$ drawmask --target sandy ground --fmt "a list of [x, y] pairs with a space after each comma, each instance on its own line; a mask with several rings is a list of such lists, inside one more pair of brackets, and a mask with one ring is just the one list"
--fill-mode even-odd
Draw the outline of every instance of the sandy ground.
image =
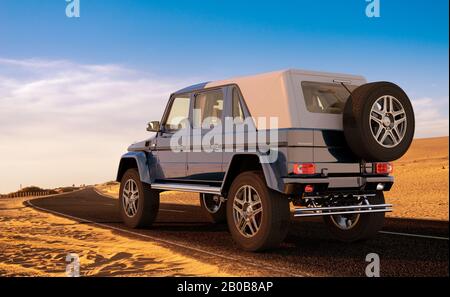
[[449, 220], [449, 137], [442, 137], [440, 138], [420, 139], [414, 140], [408, 152], [400, 159], [394, 163], [394, 172], [395, 182], [393, 188], [386, 194], [387, 201], [394, 204], [394, 211], [387, 216], [395, 217], [442, 220]]
[[[448, 155], [449, 147], [449, 137], [441, 137], [439, 138], [434, 138], [414, 140], [408, 152], [400, 159], [394, 162], [394, 172], [395, 182], [391, 191], [385, 193], [387, 202], [394, 204], [394, 212], [386, 214], [389, 217], [395, 217], [421, 219], [442, 220], [449, 220], [449, 159]], [[161, 197], [162, 201], [181, 203], [193, 203], [197, 204], [198, 199], [196, 194], [171, 192], [164, 192]], [[99, 185], [95, 187], [100, 191], [113, 197], [117, 197], [119, 189], [119, 184], [114, 185]], [[188, 195], [194, 199], [186, 199]]]
[[0, 199], [0, 276], [65, 276], [66, 264], [66, 254], [71, 253], [79, 254], [80, 264], [80, 275], [85, 276], [195, 276], [226, 276], [218, 267], [175, 253], [171, 250], [149, 241], [120, 236], [112, 231], [95, 227], [34, 210], [32, 208], [23, 206], [23, 199]]

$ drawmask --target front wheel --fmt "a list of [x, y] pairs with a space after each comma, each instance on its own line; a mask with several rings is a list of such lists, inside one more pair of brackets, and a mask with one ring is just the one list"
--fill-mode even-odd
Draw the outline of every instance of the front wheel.
[[249, 251], [260, 251], [277, 247], [284, 239], [287, 234], [290, 220], [290, 216], [289, 201], [287, 197], [277, 192], [270, 190], [266, 185], [264, 177], [258, 172], [253, 171], [242, 173], [236, 177], [231, 186], [229, 192], [226, 206], [227, 214], [227, 221], [230, 232], [234, 240], [240, 248]]
[[149, 227], [152, 225], [158, 213], [159, 207], [159, 193], [150, 189], [150, 186], [141, 182], [139, 174], [136, 169], [133, 168], [126, 171], [121, 180], [119, 202], [119, 210], [123, 221], [127, 226], [132, 228]]
[[[345, 242], [354, 242], [369, 239], [375, 236], [382, 228], [384, 223], [385, 213], [381, 212], [379, 213], [351, 214], [343, 215], [336, 215], [324, 216], [324, 222], [329, 232], [333, 238]], [[371, 204], [384, 204], [385, 201], [383, 192], [378, 192], [375, 196], [369, 197], [368, 202]]]

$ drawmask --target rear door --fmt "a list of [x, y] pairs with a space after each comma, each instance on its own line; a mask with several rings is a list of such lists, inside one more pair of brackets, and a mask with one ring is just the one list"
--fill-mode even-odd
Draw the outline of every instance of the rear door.
[[362, 82], [349, 80], [344, 81], [327, 77], [314, 80], [306, 78], [300, 82], [300, 90], [302, 93], [303, 101], [306, 111], [301, 114], [305, 117], [312, 117], [320, 128], [314, 127], [313, 138], [313, 159], [319, 172], [325, 170], [331, 174], [336, 173], [359, 174], [361, 159], [355, 156], [347, 144], [345, 138], [343, 131], [343, 109], [351, 93]]

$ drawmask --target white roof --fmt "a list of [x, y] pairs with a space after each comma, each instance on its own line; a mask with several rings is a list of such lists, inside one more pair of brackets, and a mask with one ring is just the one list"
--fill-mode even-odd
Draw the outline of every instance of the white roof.
[[[238, 84], [250, 113], [253, 118], [264, 117], [278, 117], [278, 128], [324, 128], [324, 121], [330, 120], [330, 117], [340, 117], [342, 120], [342, 115], [314, 114], [307, 112], [301, 88], [301, 81], [330, 82], [342, 81], [354, 85], [360, 85], [366, 82], [365, 78], [361, 76], [344, 74], [310, 71], [294, 69], [284, 70], [243, 77], [239, 77], [223, 80], [210, 82], [205, 85], [206, 88], [229, 84]], [[258, 120], [254, 122], [258, 126]], [[340, 129], [343, 127], [335, 127]]]

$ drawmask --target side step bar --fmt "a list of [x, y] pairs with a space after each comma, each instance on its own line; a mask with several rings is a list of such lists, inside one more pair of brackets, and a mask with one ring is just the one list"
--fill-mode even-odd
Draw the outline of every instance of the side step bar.
[[186, 184], [172, 183], [154, 183], [150, 185], [152, 189], [165, 190], [176, 191], [191, 192], [195, 192], [209, 194], [221, 195], [221, 187], [217, 187], [201, 185]]
[[347, 206], [325, 207], [311, 207], [295, 208], [294, 217], [307, 217], [320, 216], [333, 215], [356, 214], [371, 213], [388, 212], [392, 212], [392, 204], [378, 204], [376, 205], [367, 205]]

